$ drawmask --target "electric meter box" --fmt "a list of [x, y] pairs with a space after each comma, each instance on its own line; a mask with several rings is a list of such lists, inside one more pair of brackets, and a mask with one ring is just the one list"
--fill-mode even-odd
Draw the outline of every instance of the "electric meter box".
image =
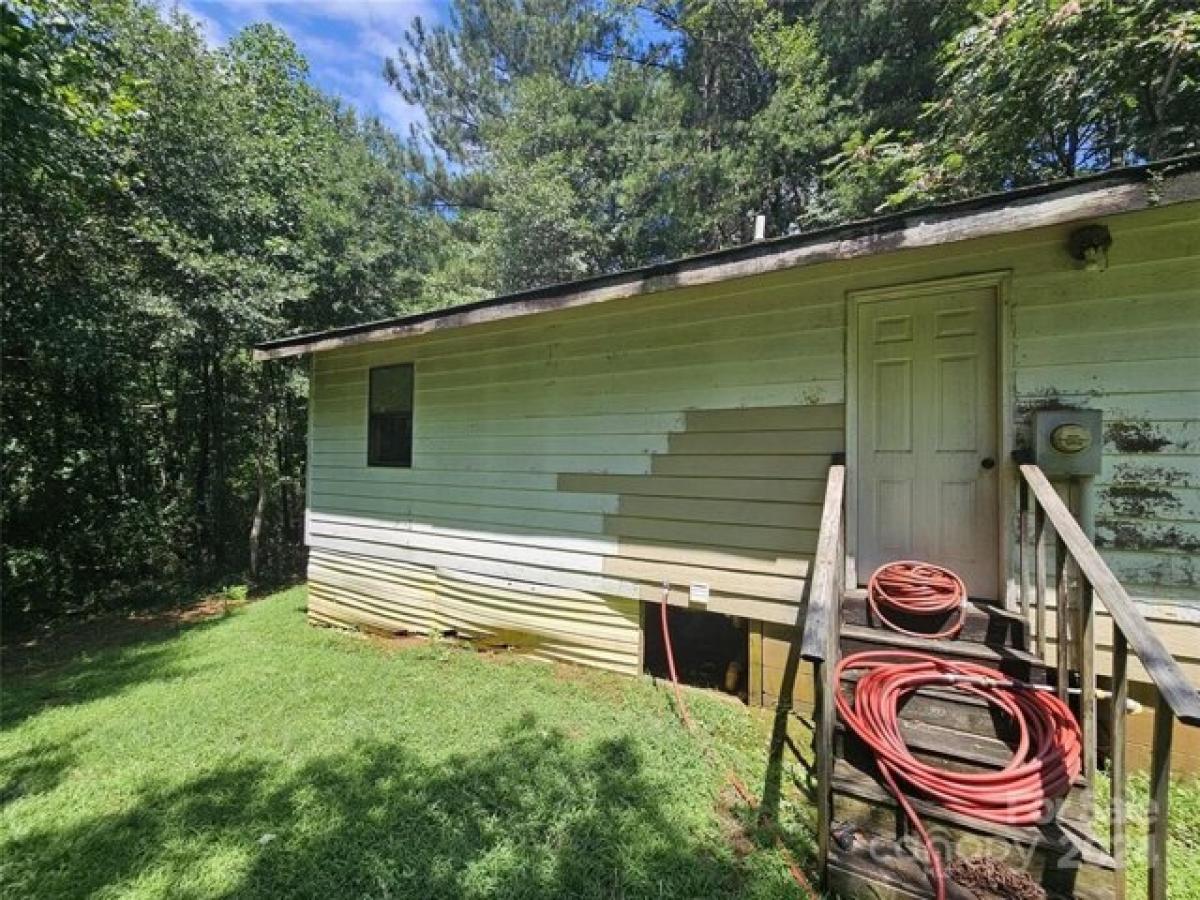
[[1102, 459], [1102, 411], [1093, 409], [1056, 409], [1035, 411], [1033, 415], [1033, 446], [1034, 462], [1049, 476], [1096, 476], [1100, 474]]

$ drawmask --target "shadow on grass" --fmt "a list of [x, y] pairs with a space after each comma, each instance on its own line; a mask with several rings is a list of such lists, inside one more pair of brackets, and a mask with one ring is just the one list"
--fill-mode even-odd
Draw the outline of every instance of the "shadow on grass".
[[[0, 847], [0, 854], [11, 862], [0, 871], [12, 895], [63, 897], [118, 891], [134, 882], [157, 885], [154, 894], [274, 897], [741, 897], [752, 876], [732, 854], [701, 842], [663, 811], [661, 787], [646, 777], [634, 743], [614, 738], [583, 750], [529, 716], [486, 752], [427, 763], [397, 742], [363, 742], [344, 755], [322, 757], [286, 775], [262, 763], [240, 762], [174, 787], [148, 786], [124, 812], [26, 833]], [[786, 884], [766, 892], [787, 897]]]
[[0, 757], [0, 809], [21, 798], [47, 793], [57, 787], [75, 763], [76, 755], [70, 745], [74, 742], [74, 738], [62, 743], [39, 741], [21, 753]]
[[60, 642], [36, 649], [5, 647], [0, 716], [0, 731], [11, 729], [46, 709], [85, 703], [115, 695], [140, 683], [177, 677], [185, 672], [179, 662], [184, 651], [175, 641], [182, 631], [210, 628], [229, 620], [223, 613], [197, 613], [198, 605], [164, 614], [112, 617], [73, 627], [71, 633]]

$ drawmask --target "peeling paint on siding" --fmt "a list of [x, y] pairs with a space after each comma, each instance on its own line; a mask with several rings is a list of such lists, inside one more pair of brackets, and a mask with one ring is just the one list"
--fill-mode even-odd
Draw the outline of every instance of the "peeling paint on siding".
[[1172, 443], [1171, 439], [1164, 436], [1158, 428], [1148, 422], [1111, 422], [1105, 428], [1105, 442], [1113, 447], [1118, 453], [1156, 453]]
[[1187, 486], [1189, 474], [1185, 469], [1168, 466], [1156, 466], [1148, 467], [1135, 465], [1127, 463], [1122, 463], [1114, 466], [1113, 483], [1120, 483], [1146, 486], [1153, 485], [1168, 487], [1175, 487]]
[[1183, 504], [1177, 494], [1164, 488], [1141, 484], [1114, 484], [1101, 489], [1100, 496], [1103, 503], [1107, 504], [1115, 515], [1131, 518], [1168, 518], [1170, 514], [1181, 509]]
[[1178, 525], [1165, 526], [1142, 522], [1109, 520], [1097, 522], [1096, 545], [1101, 548], [1143, 551], [1178, 551], [1186, 553], [1200, 553], [1200, 537], [1187, 532]]

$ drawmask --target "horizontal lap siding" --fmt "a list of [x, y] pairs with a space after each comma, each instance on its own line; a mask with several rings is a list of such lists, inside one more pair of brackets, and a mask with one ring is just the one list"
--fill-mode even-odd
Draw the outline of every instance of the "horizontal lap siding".
[[[787, 285], [741, 293], [742, 285], [729, 285], [728, 292], [681, 300], [670, 295], [635, 303], [622, 316], [605, 309], [545, 317], [540, 321], [429, 337], [403, 345], [318, 355], [314, 369], [308, 540], [317, 560], [349, 554], [430, 572], [438, 627], [524, 647], [537, 655], [631, 672], [639, 665], [640, 600], [659, 600], [666, 580], [672, 602], [687, 603], [693, 582], [709, 585], [708, 609], [792, 622], [798, 614], [829, 453], [842, 449], [844, 312], [837, 291], [806, 297]], [[409, 471], [365, 467], [367, 373], [371, 366], [411, 360], [416, 362], [414, 465]], [[328, 562], [313, 566], [314, 591], [329, 610]]]
[[1017, 269], [1013, 280], [1012, 359], [1020, 438], [1025, 435], [1032, 410], [1060, 405], [1099, 408], [1104, 416], [1103, 467], [1095, 482], [1096, 544], [1131, 594], [1156, 602], [1200, 600], [1200, 245], [1200, 230], [1194, 208], [1115, 218], [1108, 223], [1114, 239], [1106, 271], [1088, 272], [1069, 267], [1027, 278]]
[[[1018, 442], [1027, 445], [1031, 412], [1042, 407], [1077, 406], [1102, 410], [1104, 423], [1102, 472], [1095, 480], [1096, 542], [1106, 562], [1142, 607], [1149, 621], [1193, 681], [1200, 685], [1200, 567], [1200, 279], [1200, 229], [1195, 206], [1115, 218], [1106, 221], [1113, 238], [1107, 271], [1081, 272], [1061, 253], [1056, 267], [1044, 267], [1025, 260], [1012, 267], [1010, 355]], [[1111, 672], [1112, 620], [1102, 608], [1097, 619], [1097, 668], [1103, 675]], [[1147, 678], [1141, 665], [1132, 659], [1129, 675], [1137, 681]], [[1049, 623], [1048, 659], [1056, 655], [1052, 614]]]
[[[353, 554], [435, 572], [435, 604], [447, 598], [461, 627], [507, 629], [521, 593], [539, 597], [536, 618], [547, 630], [545, 656], [595, 661], [563, 636], [582, 626], [571, 611], [580, 594], [606, 605], [658, 600], [666, 580], [671, 602], [689, 603], [689, 585], [702, 582], [710, 588], [709, 609], [782, 623], [795, 622], [808, 568], [830, 452], [843, 449], [846, 292], [988, 271], [1009, 271], [1010, 330], [1006, 337], [1018, 436], [1023, 436], [1030, 410], [1055, 402], [1100, 406], [1109, 428], [1097, 501], [1102, 549], [1113, 568], [1145, 597], [1189, 600], [1197, 595], [1196, 560], [1168, 543], [1193, 540], [1200, 506], [1200, 353], [1196, 226], [1176, 207], [1108, 220], [1115, 239], [1107, 272], [1079, 272], [1064, 252], [1067, 227], [748, 278], [316, 355], [313, 386], [309, 544], [320, 553]], [[414, 469], [392, 470], [365, 467], [366, 380], [369, 367], [404, 361], [417, 363]], [[501, 581], [513, 594], [497, 600], [494, 586], [460, 585], [447, 577]]]
[[426, 633], [435, 630], [434, 599], [435, 578], [433, 572], [425, 567], [406, 565], [357, 553], [337, 553], [314, 548], [310, 553], [308, 570], [309, 586], [308, 610], [310, 618], [324, 624], [353, 624], [381, 630]]
[[581, 663], [630, 674], [638, 672], [640, 649], [640, 607], [636, 601], [554, 588], [507, 582], [450, 570], [438, 570], [438, 606], [442, 625], [466, 638], [517, 647], [533, 655], [551, 660]]

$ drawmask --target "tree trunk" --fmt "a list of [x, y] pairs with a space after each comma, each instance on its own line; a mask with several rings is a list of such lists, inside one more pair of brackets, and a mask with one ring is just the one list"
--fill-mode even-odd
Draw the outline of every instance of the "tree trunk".
[[201, 405], [196, 423], [198, 443], [194, 485], [198, 562], [203, 577], [210, 576], [211, 545], [210, 498], [210, 479], [211, 397], [212, 391], [209, 358], [205, 347], [200, 363], [201, 389]]
[[258, 581], [260, 574], [260, 548], [263, 523], [267, 500], [267, 486], [266, 469], [263, 450], [261, 444], [256, 459], [257, 497], [249, 537], [249, 564], [251, 580]]
[[228, 572], [230, 542], [227, 538], [232, 532], [227, 499], [229, 488], [227, 442], [229, 438], [226, 420], [227, 393], [224, 363], [221, 349], [215, 349], [212, 360], [212, 392], [210, 396], [210, 419], [212, 430], [213, 477], [211, 483], [211, 513], [216, 563], [223, 577]]

